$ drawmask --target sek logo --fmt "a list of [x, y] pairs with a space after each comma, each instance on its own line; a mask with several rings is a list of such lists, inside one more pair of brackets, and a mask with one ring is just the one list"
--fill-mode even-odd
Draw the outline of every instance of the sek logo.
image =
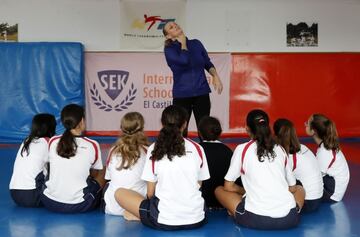
[[102, 71], [98, 72], [98, 77], [100, 81], [101, 86], [105, 89], [105, 91], [109, 97], [113, 100], [115, 100], [119, 95], [122, 91], [128, 80], [129, 74], [130, 73], [126, 71], [114, 70], [110, 70], [106, 71]]
[[[128, 81], [129, 76], [129, 72], [120, 70], [106, 70], [98, 72], [98, 78], [101, 86], [109, 98], [110, 97], [114, 102], [124, 89]], [[104, 96], [101, 95], [98, 90], [95, 83], [94, 83], [91, 89], [90, 88], [91, 97], [95, 104], [98, 108], [107, 112], [113, 111], [122, 111], [126, 109], [131, 105], [132, 105], [136, 95], [137, 89], [134, 88], [134, 84], [132, 82], [128, 92], [126, 96], [120, 103], [116, 104], [110, 104], [104, 100]]]

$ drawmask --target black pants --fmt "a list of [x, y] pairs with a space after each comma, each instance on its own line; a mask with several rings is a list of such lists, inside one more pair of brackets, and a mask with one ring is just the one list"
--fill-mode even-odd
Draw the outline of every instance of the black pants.
[[[181, 106], [182, 107], [186, 110], [188, 114], [188, 118], [187, 122], [189, 125], [189, 123], [191, 116], [192, 111], [194, 114], [195, 119], [197, 127], [202, 117], [211, 115], [210, 114], [210, 110], [211, 106], [209, 94], [198, 96], [193, 97], [179, 98], [173, 98], [173, 105]], [[188, 130], [188, 126], [187, 126], [183, 134], [185, 138], [187, 135]]]

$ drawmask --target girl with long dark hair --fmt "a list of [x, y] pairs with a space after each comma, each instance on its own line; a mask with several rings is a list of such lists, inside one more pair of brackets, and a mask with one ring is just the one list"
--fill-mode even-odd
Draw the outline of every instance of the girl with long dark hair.
[[69, 104], [62, 109], [61, 114], [61, 120], [65, 130], [62, 135], [51, 138], [49, 142], [49, 151], [50, 173], [49, 180], [45, 183], [46, 187], [41, 198], [41, 200], [46, 208], [52, 211], [59, 212], [68, 213], [85, 212], [94, 209], [99, 202], [101, 197], [101, 190], [104, 184], [104, 175], [100, 147], [97, 142], [82, 135], [85, 128], [84, 110], [81, 106], [74, 104]]
[[40, 197], [44, 187], [45, 177], [48, 173], [47, 167], [48, 161], [48, 144], [49, 138], [55, 135], [56, 123], [55, 117], [52, 114], [42, 113], [34, 116], [32, 120], [31, 131], [28, 137], [23, 141], [17, 154], [9, 187], [12, 198], [17, 205], [27, 207], [37, 207], [41, 206]]
[[200, 189], [202, 181], [209, 178], [209, 173], [206, 158], [203, 150], [200, 145], [190, 140], [183, 138], [182, 133], [187, 124], [187, 115], [185, 110], [181, 107], [172, 105], [164, 109], [161, 120], [163, 126], [155, 143], [150, 146], [147, 153], [147, 157], [142, 177], [143, 180], [147, 181], [147, 198], [132, 190], [120, 188], [115, 192], [115, 197], [121, 206], [136, 218], [140, 219], [142, 223], [152, 228], [168, 230], [188, 229], [195, 228], [202, 226], [205, 222], [204, 200], [201, 195]]
[[[301, 186], [296, 186], [296, 181], [288, 165], [288, 159], [285, 150], [280, 146], [276, 145], [269, 126], [269, 117], [263, 110], [253, 110], [247, 114], [246, 125], [246, 129], [251, 139], [249, 142], [237, 146], [234, 152], [229, 169], [225, 177], [225, 181], [224, 186], [220, 186], [215, 190], [215, 194], [220, 203], [226, 208], [237, 224], [250, 228], [261, 229], [286, 229], [294, 227], [299, 223], [299, 212], [303, 205], [305, 192]], [[235, 181], [240, 175], [245, 191], [235, 184]]]

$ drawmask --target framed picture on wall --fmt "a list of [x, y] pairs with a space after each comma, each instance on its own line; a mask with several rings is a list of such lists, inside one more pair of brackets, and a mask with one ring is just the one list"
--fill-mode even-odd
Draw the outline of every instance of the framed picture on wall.
[[304, 22], [301, 22], [297, 23], [287, 23], [286, 27], [287, 37], [287, 47], [318, 47], [318, 23], [314, 22], [308, 23]]
[[18, 24], [10, 24], [7, 22], [0, 22], [0, 42], [17, 42], [18, 40]]

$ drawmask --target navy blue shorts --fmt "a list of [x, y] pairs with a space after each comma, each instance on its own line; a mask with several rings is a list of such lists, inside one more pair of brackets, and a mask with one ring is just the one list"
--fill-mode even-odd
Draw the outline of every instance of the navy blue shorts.
[[45, 178], [42, 172], [40, 173], [39, 173], [35, 179], [36, 187], [35, 189], [27, 190], [11, 189], [10, 192], [11, 196], [13, 200], [18, 206], [27, 207], [41, 207], [42, 205], [40, 198], [45, 186], [44, 185], [45, 180], [43, 179]]
[[[302, 209], [301, 208], [301, 212], [306, 213], [312, 212], [317, 210], [319, 207], [322, 201], [322, 198], [318, 198], [320, 199], [308, 200], [304, 199], [304, 205]], [[301, 185], [303, 188], [303, 186], [301, 182], [302, 181], [296, 180], [296, 185]]]
[[235, 214], [235, 222], [240, 225], [244, 226], [248, 228], [267, 230], [285, 229], [289, 229], [297, 226], [300, 220], [300, 216], [295, 207], [291, 209], [287, 216], [279, 218], [274, 218], [267, 216], [258, 215], [251, 212], [245, 210], [245, 198], [243, 198], [241, 202], [237, 206]]
[[337, 202], [329, 198], [334, 194], [335, 188], [335, 182], [334, 178], [328, 175], [325, 175], [323, 178], [324, 188], [322, 200], [326, 202]]
[[77, 213], [90, 211], [96, 208], [99, 204], [101, 197], [101, 186], [92, 177], [88, 177], [87, 182], [88, 186], [83, 190], [84, 192], [84, 201], [80, 203], [76, 204], [70, 204], [58, 202], [51, 199], [46, 196], [47, 195], [42, 194], [41, 196], [41, 200], [44, 206], [51, 211], [63, 213]]
[[302, 213], [307, 213], [312, 212], [318, 210], [318, 208], [319, 208], [322, 201], [322, 198], [318, 198], [320, 199], [308, 200], [304, 200], [304, 205], [302, 209], [301, 210]]
[[197, 223], [186, 225], [176, 225], [176, 226], [161, 224], [157, 221], [159, 213], [158, 207], [159, 199], [156, 197], [151, 197], [153, 198], [143, 200], [140, 205], [139, 209], [140, 215], [140, 219], [143, 224], [151, 228], [163, 230], [178, 230], [193, 229], [198, 228], [205, 224], [206, 222], [206, 217], [201, 221]]

